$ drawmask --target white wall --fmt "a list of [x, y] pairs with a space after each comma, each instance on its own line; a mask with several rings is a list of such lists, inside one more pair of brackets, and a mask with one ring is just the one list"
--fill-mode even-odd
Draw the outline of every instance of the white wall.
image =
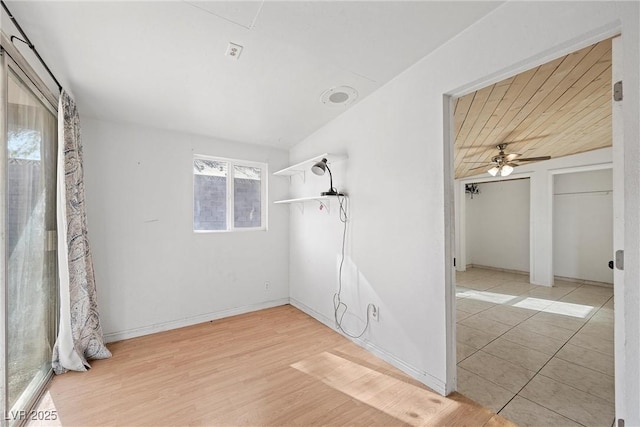
[[613, 214], [612, 169], [554, 175], [553, 222], [553, 234], [554, 274], [557, 276], [608, 283], [613, 283], [613, 272], [608, 266], [608, 262], [613, 259]]
[[[269, 163], [269, 173], [285, 166], [289, 155], [285, 151], [142, 127], [105, 122], [82, 117], [89, 238], [92, 246], [103, 329], [108, 340], [115, 340], [204, 321], [224, 316], [288, 302], [288, 211], [269, 203], [268, 231], [247, 231], [231, 233], [193, 233], [192, 228], [192, 157], [194, 153]], [[269, 201], [283, 197], [288, 191], [287, 182], [268, 175]], [[269, 291], [265, 291], [265, 281], [270, 283]]]
[[[452, 267], [453, 250], [446, 233], [444, 179], [443, 94], [462, 94], [590, 44], [624, 27], [626, 76], [625, 85], [625, 122], [626, 202], [625, 206], [627, 253], [635, 265], [640, 259], [640, 230], [637, 226], [640, 209], [639, 141], [638, 120], [640, 59], [638, 3], [546, 2], [507, 2], [492, 13], [291, 149], [292, 161], [298, 161], [322, 152], [348, 152], [349, 158], [338, 184], [350, 192], [352, 218], [348, 249], [354, 267], [365, 280], [344, 284], [353, 295], [352, 306], [363, 317], [363, 305], [368, 302], [381, 304], [380, 321], [373, 324], [360, 342], [438, 391], [450, 390], [455, 381], [454, 333], [451, 329], [453, 290], [446, 282]], [[292, 301], [331, 326], [331, 297], [336, 288], [336, 259], [340, 224], [333, 209], [330, 216], [291, 214], [290, 284]], [[628, 424], [640, 424], [640, 413], [636, 404], [640, 397], [636, 384], [640, 383], [640, 344], [633, 336], [626, 344], [627, 373], [632, 376], [623, 399], [628, 402], [626, 417]], [[627, 289], [625, 303], [635, 332], [638, 327], [638, 289]], [[633, 265], [625, 273], [630, 284], [640, 281], [640, 271]]]
[[529, 179], [518, 179], [478, 184], [480, 194], [474, 195], [473, 200], [467, 193], [466, 200], [466, 244], [467, 254], [466, 259], [467, 265], [485, 266], [524, 272], [529, 272], [529, 235], [530, 227], [529, 220], [530, 198]]
[[[554, 282], [553, 196], [553, 184], [554, 176], [565, 173], [587, 169], [610, 168], [612, 160], [612, 148], [604, 148], [583, 153], [520, 166], [509, 178], [528, 178], [530, 186], [530, 212], [529, 216], [530, 224], [529, 234], [527, 239], [529, 243], [529, 267], [531, 283], [546, 286], [552, 286]], [[504, 180], [498, 177], [495, 178], [486, 173], [456, 181], [456, 243], [455, 252], [461, 260], [457, 265], [457, 271], [464, 271], [466, 264], [473, 264], [467, 259], [467, 238], [466, 221], [461, 220], [465, 218], [468, 205], [466, 198], [461, 198], [465, 184], [473, 182], [499, 182]]]

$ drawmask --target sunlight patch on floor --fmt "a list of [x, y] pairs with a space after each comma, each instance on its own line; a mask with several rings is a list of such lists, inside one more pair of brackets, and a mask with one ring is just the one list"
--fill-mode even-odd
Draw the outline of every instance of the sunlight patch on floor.
[[557, 314], [574, 317], [582, 318], [586, 318], [596, 309], [593, 306], [580, 304], [563, 302], [557, 301], [548, 307], [540, 311], [550, 313]]
[[541, 311], [545, 309], [554, 303], [554, 301], [540, 298], [528, 297], [512, 305], [515, 307], [533, 310]]
[[497, 304], [508, 305], [519, 308], [539, 311], [581, 318], [586, 318], [595, 310], [595, 306], [558, 301], [541, 298], [517, 296], [506, 294], [487, 291], [469, 290], [455, 293], [458, 298], [474, 299], [475, 300]]
[[327, 352], [324, 352], [291, 365], [292, 367], [321, 381], [325, 384], [359, 401], [383, 412], [409, 425], [428, 425], [431, 418], [440, 410], [452, 404], [450, 400], [442, 397], [437, 394]]
[[469, 291], [458, 293], [455, 295], [460, 298], [467, 298], [487, 302], [499, 304], [506, 304], [511, 301], [517, 298], [517, 296], [486, 291], [469, 290]]

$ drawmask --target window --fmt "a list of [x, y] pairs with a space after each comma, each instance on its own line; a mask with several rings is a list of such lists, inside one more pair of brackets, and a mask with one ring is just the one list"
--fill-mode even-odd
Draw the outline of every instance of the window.
[[196, 232], [245, 230], [266, 230], [266, 180], [267, 164], [195, 155], [193, 161], [194, 187], [194, 206], [193, 227]]

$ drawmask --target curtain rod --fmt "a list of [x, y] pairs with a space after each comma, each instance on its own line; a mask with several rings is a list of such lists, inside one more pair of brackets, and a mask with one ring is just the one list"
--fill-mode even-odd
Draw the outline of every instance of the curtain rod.
[[39, 61], [51, 77], [56, 84], [60, 92], [62, 92], [62, 87], [50, 69], [42, 58], [21, 27], [6, 5], [4, 1], [0, 0], [2, 6], [17, 29], [20, 33], [24, 39], [12, 35], [10, 39], [12, 43], [14, 39], [16, 39], [26, 44], [33, 52], [36, 56]]

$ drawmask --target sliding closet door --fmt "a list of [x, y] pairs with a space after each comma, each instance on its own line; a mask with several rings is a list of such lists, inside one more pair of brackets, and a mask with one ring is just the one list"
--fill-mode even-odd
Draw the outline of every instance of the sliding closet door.
[[6, 393], [5, 400], [10, 417], [22, 410], [27, 410], [50, 375], [52, 347], [55, 341], [57, 280], [55, 233], [55, 171], [57, 136], [57, 118], [53, 111], [43, 102], [26, 77], [16, 67], [8, 66], [7, 71], [6, 109], [7, 115], [6, 134], [6, 238], [5, 242], [6, 294]]

